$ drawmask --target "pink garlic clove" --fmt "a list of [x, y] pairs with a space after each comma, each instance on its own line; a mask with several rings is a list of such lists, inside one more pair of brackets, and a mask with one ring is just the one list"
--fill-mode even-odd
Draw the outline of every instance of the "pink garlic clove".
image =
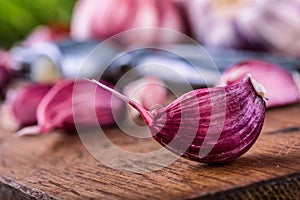
[[[146, 76], [130, 83], [124, 87], [123, 92], [126, 96], [138, 103], [145, 108], [149, 110], [155, 106], [161, 106], [165, 104], [167, 100], [167, 90], [162, 81], [156, 77], [152, 76]], [[134, 109], [130, 109], [130, 113], [132, 117], [136, 117], [140, 114]]]
[[[96, 83], [100, 86], [110, 91], [121, 99], [128, 103], [139, 111], [148, 126], [153, 137], [156, 141], [174, 153], [190, 160], [206, 163], [222, 163], [231, 161], [239, 157], [249, 150], [257, 139], [261, 131], [263, 124], [265, 115], [264, 88], [258, 83], [247, 76], [241, 81], [235, 84], [223, 87], [209, 88], [194, 90], [183, 95], [167, 106], [149, 111], [125, 96], [113, 90], [94, 80], [92, 82]], [[185, 146], [186, 142], [189, 146]]]
[[251, 73], [254, 79], [263, 84], [267, 92], [269, 100], [266, 103], [267, 107], [282, 106], [292, 104], [298, 102], [300, 98], [298, 89], [296, 84], [291, 73], [280, 67], [274, 64], [263, 61], [257, 60], [247, 60], [233, 65], [226, 70], [222, 76], [221, 81], [221, 85], [228, 85], [236, 83], [240, 81], [246, 74]]
[[107, 126], [115, 123], [115, 117], [120, 117], [122, 115], [124, 104], [120, 99], [113, 98], [111, 93], [101, 88], [97, 87], [93, 84], [87, 81], [81, 80], [77, 81], [64, 79], [55, 84], [53, 87], [41, 101], [37, 109], [37, 117], [38, 125], [36, 126], [24, 128], [17, 133], [20, 135], [46, 133], [56, 129], [70, 130], [75, 129], [75, 123], [79, 126], [95, 126], [99, 125]]
[[35, 84], [25, 85], [15, 90], [10, 89], [7, 93], [7, 98], [5, 103], [2, 108], [2, 114], [5, 114], [5, 119], [11, 122], [5, 122], [5, 128], [13, 131], [28, 126], [33, 125], [37, 123], [36, 111], [39, 104], [42, 99], [51, 88], [51, 85], [45, 84], [33, 83]]

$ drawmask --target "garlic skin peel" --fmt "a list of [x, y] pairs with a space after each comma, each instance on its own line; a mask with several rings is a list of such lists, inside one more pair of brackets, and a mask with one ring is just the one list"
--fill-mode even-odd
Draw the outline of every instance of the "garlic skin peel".
[[[250, 76], [246, 76], [243, 80], [235, 84], [223, 87], [209, 88], [195, 90], [187, 93], [177, 99], [167, 106], [149, 111], [125, 96], [93, 80], [98, 85], [108, 90], [128, 103], [139, 111], [150, 130], [152, 137], [160, 144], [174, 153], [190, 160], [210, 164], [225, 163], [233, 160], [239, 157], [248, 151], [256, 141], [261, 131], [264, 122], [266, 106], [263, 97], [258, 94], [263, 94], [263, 89], [257, 92], [254, 86], [255, 82], [251, 80]], [[220, 106], [220, 112], [212, 112], [212, 107], [218, 110], [218, 106], [224, 104], [221, 102], [225, 102], [225, 110]], [[191, 141], [186, 149], [184, 145], [187, 141]], [[171, 144], [174, 139], [181, 142]], [[200, 153], [206, 150], [207, 153], [203, 155]], [[224, 125], [219, 129], [220, 123]], [[208, 130], [212, 130], [208, 135]], [[215, 102], [213, 106], [211, 102]]]

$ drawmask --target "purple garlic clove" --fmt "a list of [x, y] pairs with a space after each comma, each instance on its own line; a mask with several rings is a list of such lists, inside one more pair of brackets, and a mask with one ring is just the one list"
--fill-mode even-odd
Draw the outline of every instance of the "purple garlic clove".
[[29, 85], [22, 86], [15, 90], [9, 90], [7, 94], [7, 98], [4, 105], [5, 109], [4, 109], [7, 115], [5, 118], [11, 120], [11, 122], [7, 124], [6, 128], [10, 130], [17, 130], [26, 126], [33, 125], [37, 123], [37, 118], [36, 114], [37, 108], [39, 104], [42, 99], [51, 88], [52, 86], [48, 84], [33, 83]]
[[297, 85], [294, 80], [292, 74], [284, 69], [274, 64], [263, 61], [257, 60], [247, 60], [233, 65], [226, 70], [222, 76], [221, 81], [221, 85], [228, 85], [236, 83], [242, 80], [246, 74], [251, 73], [252, 77], [259, 82], [263, 84], [268, 93], [269, 100], [266, 103], [267, 107], [282, 106], [292, 104], [298, 102], [300, 98], [298, 89]]
[[106, 126], [115, 124], [115, 116], [118, 117], [122, 116], [124, 104], [120, 99], [113, 98], [111, 93], [101, 88], [97, 87], [93, 84], [87, 81], [83, 80], [78, 81], [65, 79], [55, 84], [53, 87], [41, 101], [37, 109], [37, 119], [39, 125], [25, 128], [19, 131], [18, 135], [36, 134], [49, 132], [55, 129], [71, 130], [75, 129], [75, 124], [81, 126], [87, 126], [85, 127], [101, 125]]
[[[209, 88], [194, 90], [183, 95], [167, 106], [149, 111], [125, 96], [113, 90], [94, 80], [92, 81], [111, 92], [138, 110], [147, 124], [154, 139], [159, 143], [174, 153], [190, 160], [211, 164], [229, 162], [239, 157], [249, 150], [251, 146], [255, 143], [261, 131], [263, 125], [265, 114], [265, 103], [263, 99], [265, 94], [264, 87], [248, 76], [241, 81], [235, 84], [223, 87]], [[188, 144], [188, 146], [182, 145], [183, 144]]]

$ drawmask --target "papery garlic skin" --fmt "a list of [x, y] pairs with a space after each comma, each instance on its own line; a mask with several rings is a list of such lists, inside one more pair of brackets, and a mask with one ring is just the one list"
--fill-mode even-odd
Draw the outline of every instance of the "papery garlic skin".
[[269, 99], [266, 103], [267, 107], [271, 107], [282, 106], [292, 104], [297, 102], [300, 100], [300, 96], [298, 88], [296, 83], [291, 73], [283, 68], [274, 64], [265, 61], [257, 60], [247, 60], [234, 64], [225, 70], [221, 78], [221, 85], [228, 85], [236, 83], [242, 80], [244, 76], [250, 73], [255, 80], [263, 84], [267, 92], [268, 99]]
[[[255, 82], [247, 75], [243, 80], [237, 83], [223, 87], [210, 88], [200, 89], [186, 93], [167, 106], [149, 111], [125, 96], [93, 80], [91, 81], [108, 90], [138, 110], [147, 124], [154, 139], [159, 143], [174, 153], [187, 159], [210, 164], [225, 163], [233, 160], [239, 157], [248, 151], [256, 141], [260, 133], [263, 126], [266, 106], [264, 100], [258, 93], [265, 90], [256, 91], [254, 86]], [[224, 124], [221, 128], [219, 124]], [[206, 151], [206, 154], [200, 153]]]
[[[170, 0], [152, 0], [148, 1], [132, 0], [115, 0], [105, 1], [83, 0], [79, 0], [75, 6], [71, 24], [71, 37], [78, 40], [93, 39], [97, 39], [104, 40], [114, 35], [130, 29], [155, 27], [160, 28], [164, 28], [174, 30], [180, 32], [185, 32], [185, 26], [181, 17], [180, 12], [175, 3]], [[119, 42], [127, 44], [139, 42], [150, 43], [158, 40], [162, 42], [177, 42], [179, 38], [170, 36], [156, 31], [149, 31], [142, 34], [136, 34], [132, 35], [132, 38], [123, 38], [124, 40]]]

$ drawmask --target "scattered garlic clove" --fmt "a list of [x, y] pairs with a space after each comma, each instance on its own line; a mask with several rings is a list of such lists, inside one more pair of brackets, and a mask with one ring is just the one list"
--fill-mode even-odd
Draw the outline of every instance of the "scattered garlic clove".
[[292, 104], [298, 102], [300, 98], [298, 89], [296, 84], [291, 73], [280, 67], [274, 64], [268, 62], [257, 60], [247, 60], [233, 65], [226, 70], [225, 71], [221, 78], [221, 85], [228, 85], [236, 83], [240, 81], [246, 74], [251, 73], [254, 79], [263, 84], [268, 93], [267, 92], [269, 100], [266, 103], [267, 107], [282, 106]]
[[[21, 129], [18, 133], [18, 135], [28, 135], [33, 134], [46, 133], [56, 129], [70, 130], [75, 129], [75, 123], [79, 126], [85, 126], [85, 127], [101, 125], [106, 126], [111, 125], [115, 123], [115, 117], [120, 117], [122, 115], [124, 104], [120, 99], [113, 98], [111, 93], [101, 88], [97, 87], [93, 84], [83, 80], [75, 81], [66, 79], [58, 82], [53, 87], [41, 101], [37, 109], [37, 117], [38, 125]], [[95, 103], [92, 102], [94, 98]]]
[[47, 93], [51, 89], [52, 85], [36, 83], [32, 83], [28, 85], [19, 86], [21, 87], [14, 90], [10, 89], [7, 93], [7, 97], [5, 102], [2, 108], [2, 114], [5, 114], [5, 120], [7, 120], [4, 124], [5, 128], [9, 130], [14, 131], [27, 126], [33, 125], [37, 123], [36, 111], [39, 104], [42, 99]]
[[[262, 86], [256, 87], [255, 82], [248, 76], [241, 81], [235, 84], [223, 87], [209, 88], [194, 90], [183, 95], [167, 106], [149, 111], [127, 97], [113, 90], [94, 80], [92, 82], [96, 83], [100, 86], [110, 91], [124, 101], [128, 103], [139, 111], [148, 126], [153, 137], [156, 141], [174, 153], [191, 160], [211, 164], [229, 162], [239, 157], [249, 150], [251, 146], [255, 143], [261, 131], [263, 125], [265, 114], [265, 103], [263, 99], [259, 94], [263, 94], [264, 90]], [[181, 144], [186, 144], [188, 140], [188, 148]], [[260, 89], [257, 92], [255, 88]], [[171, 141], [176, 139], [176, 142]]]
[[[149, 110], [155, 106], [161, 106], [165, 104], [167, 100], [167, 90], [162, 81], [156, 77], [152, 76], [147, 76], [142, 78], [141, 78], [130, 83], [124, 87], [123, 92], [126, 96], [138, 103], [145, 108]], [[131, 116], [134, 118], [138, 116], [139, 112], [132, 108], [129, 111]]]

